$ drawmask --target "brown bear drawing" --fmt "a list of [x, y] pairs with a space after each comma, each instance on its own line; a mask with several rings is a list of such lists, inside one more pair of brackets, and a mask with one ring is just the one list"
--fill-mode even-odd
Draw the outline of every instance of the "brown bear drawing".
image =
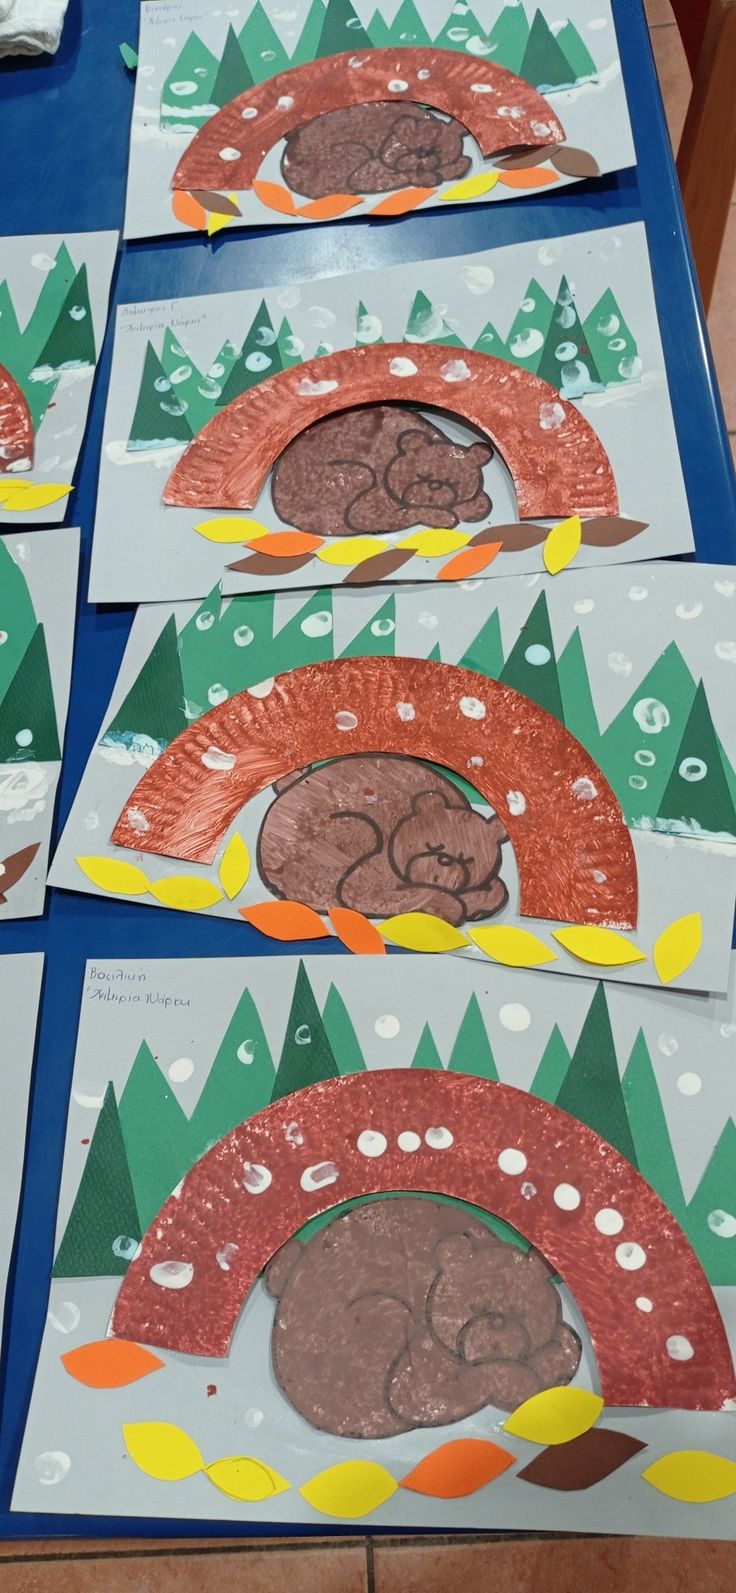
[[307, 904], [320, 913], [341, 905], [375, 918], [416, 910], [433, 914], [456, 926], [498, 913], [508, 901], [508, 890], [499, 876], [506, 831], [496, 815], [486, 818], [474, 810], [462, 792], [445, 775], [418, 760], [395, 755], [347, 756], [286, 778], [275, 786], [277, 794], [261, 825], [256, 862], [262, 879], [275, 896]]
[[561, 1303], [546, 1262], [535, 1249], [527, 1253], [499, 1239], [464, 1208], [421, 1197], [403, 1196], [355, 1206], [302, 1243], [291, 1239], [275, 1256], [264, 1273], [267, 1290], [278, 1302], [272, 1330], [272, 1365], [277, 1382], [289, 1401], [311, 1426], [338, 1436], [373, 1439], [458, 1421], [489, 1405], [508, 1412], [542, 1389], [569, 1383], [579, 1364], [582, 1347], [576, 1334], [562, 1319]]
[[288, 445], [274, 467], [271, 485], [273, 505], [282, 521], [308, 533], [339, 536], [400, 531], [416, 526], [453, 529], [461, 522], [477, 522], [489, 514], [493, 503], [483, 488], [483, 468], [494, 456], [491, 444], [479, 441], [466, 445], [451, 441], [437, 426], [406, 406], [366, 405], [321, 420], [306, 429]]
[[287, 186], [300, 196], [316, 199], [335, 194], [371, 194], [397, 191], [410, 187], [436, 187], [446, 181], [461, 179], [470, 170], [471, 160], [462, 152], [467, 129], [451, 117], [444, 119], [419, 106], [381, 102], [348, 107], [326, 112], [287, 135], [280, 171]]

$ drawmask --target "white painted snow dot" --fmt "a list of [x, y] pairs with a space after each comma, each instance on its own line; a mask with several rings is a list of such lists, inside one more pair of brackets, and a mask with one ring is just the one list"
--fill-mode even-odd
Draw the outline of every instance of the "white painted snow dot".
[[702, 1080], [700, 1076], [693, 1072], [685, 1072], [677, 1078], [677, 1087], [679, 1092], [686, 1097], [693, 1097], [700, 1093], [702, 1086]]
[[587, 614], [593, 611], [595, 607], [594, 599], [580, 599], [573, 604], [574, 611], [579, 614]]
[[440, 367], [440, 375], [442, 380], [449, 383], [457, 383], [467, 381], [470, 377], [471, 373], [466, 361], [462, 359], [456, 359], [448, 361]]
[[376, 1158], [382, 1156], [387, 1148], [387, 1138], [379, 1132], [366, 1130], [359, 1135], [356, 1143], [358, 1151], [367, 1158]]
[[674, 1056], [679, 1048], [679, 1044], [675, 1036], [667, 1033], [661, 1033], [658, 1038], [658, 1047], [662, 1054], [668, 1057]]
[[255, 1042], [250, 1039], [246, 1039], [240, 1044], [237, 1049], [236, 1055], [239, 1062], [244, 1065], [250, 1065], [254, 1062], [255, 1056]]
[[186, 1057], [180, 1057], [172, 1062], [168, 1069], [168, 1077], [174, 1083], [183, 1083], [193, 1076], [195, 1066], [193, 1059]]
[[335, 725], [338, 730], [344, 732], [350, 732], [357, 728], [358, 724], [358, 718], [353, 712], [346, 710], [338, 710], [335, 715]]
[[252, 106], [246, 106], [241, 113], [241, 119], [246, 121], [253, 120], [258, 114], [257, 108]]
[[228, 699], [229, 694], [227, 688], [221, 683], [214, 683], [208, 690], [207, 696], [210, 703], [213, 707], [218, 706]]
[[527, 1159], [523, 1152], [514, 1148], [505, 1148], [499, 1155], [497, 1160], [500, 1170], [507, 1175], [516, 1176], [524, 1172], [527, 1167]]
[[693, 1357], [695, 1352], [691, 1342], [683, 1335], [671, 1335], [666, 1341], [667, 1352], [671, 1359], [681, 1362], [690, 1361]]
[[653, 1303], [648, 1297], [640, 1296], [635, 1299], [635, 1305], [637, 1309], [646, 1314], [652, 1313], [653, 1308]]
[[234, 768], [236, 763], [235, 754], [227, 753], [216, 747], [211, 746], [202, 753], [200, 761], [204, 767], [214, 772], [225, 772]]
[[486, 708], [485, 704], [475, 697], [469, 696], [465, 696], [460, 699], [459, 705], [461, 713], [467, 718], [475, 720], [481, 720], [485, 718], [486, 714]]
[[635, 1243], [625, 1242], [618, 1245], [615, 1252], [615, 1260], [624, 1271], [635, 1271], [641, 1269], [646, 1263], [646, 1254], [642, 1247]]
[[558, 1208], [564, 1211], [574, 1211], [581, 1205], [581, 1193], [573, 1186], [567, 1183], [562, 1183], [556, 1187], [553, 1193], [553, 1199]]
[[526, 648], [524, 655], [527, 662], [534, 666], [541, 666], [549, 662], [551, 657], [551, 653], [549, 648], [542, 644], [532, 644]]
[[690, 783], [697, 783], [701, 781], [707, 776], [708, 770], [707, 764], [703, 759], [696, 757], [685, 757], [678, 766], [678, 773], [684, 780]]
[[514, 816], [521, 816], [526, 810], [526, 801], [523, 792], [512, 790], [507, 793], [507, 802], [510, 813]]
[[272, 1183], [272, 1173], [265, 1165], [244, 1161], [243, 1167], [242, 1183], [247, 1192], [252, 1195], [258, 1195], [266, 1191]]
[[81, 1318], [81, 1314], [77, 1304], [71, 1301], [66, 1300], [55, 1303], [48, 1308], [47, 1319], [50, 1325], [57, 1331], [63, 1334], [67, 1334], [74, 1331], [79, 1325]]
[[397, 715], [402, 722], [407, 723], [414, 721], [416, 717], [416, 710], [413, 704], [406, 702], [399, 702], [396, 706]]
[[454, 1141], [454, 1137], [451, 1132], [445, 1127], [429, 1127], [424, 1134], [425, 1142], [429, 1148], [434, 1149], [443, 1150], [451, 1147]]
[[394, 357], [389, 362], [388, 367], [390, 375], [400, 378], [407, 378], [416, 375], [418, 368], [412, 360], [406, 357]]
[[34, 1465], [39, 1482], [45, 1485], [55, 1485], [64, 1479], [70, 1470], [71, 1462], [70, 1457], [64, 1451], [45, 1451], [35, 1457]]
[[578, 800], [587, 801], [594, 801], [598, 795], [598, 791], [592, 780], [586, 775], [575, 780], [572, 787], [573, 794]]
[[724, 1239], [736, 1238], [736, 1215], [730, 1213], [723, 1209], [715, 1209], [708, 1214], [707, 1225], [711, 1232]]
[[249, 1407], [244, 1414], [244, 1423], [249, 1429], [253, 1430], [260, 1426], [264, 1419], [264, 1411], [254, 1407]]
[[218, 157], [225, 162], [228, 163], [239, 160], [242, 152], [230, 146], [224, 146], [218, 153]]
[[397, 78], [397, 79], [390, 80], [387, 86], [390, 92], [400, 93], [408, 90], [409, 85], [406, 80]]
[[332, 614], [327, 610], [322, 610], [309, 615], [301, 622], [300, 629], [305, 636], [312, 638], [322, 637], [331, 633], [333, 626]]
[[398, 1147], [402, 1152], [409, 1153], [413, 1153], [419, 1150], [421, 1146], [421, 1139], [419, 1135], [412, 1131], [403, 1131], [398, 1135], [397, 1142]]
[[163, 1288], [171, 1290], [180, 1290], [186, 1287], [192, 1282], [194, 1274], [194, 1265], [183, 1261], [169, 1260], [154, 1265], [150, 1268], [149, 1275], [153, 1283]]
[[499, 1010], [499, 1020], [503, 1027], [512, 1032], [524, 1032], [531, 1024], [531, 1014], [525, 1006], [519, 1003], [506, 1003]]
[[16, 745], [20, 748], [25, 748], [31, 746], [33, 739], [33, 731], [27, 727], [18, 731], [15, 736]]
[[264, 680], [246, 688], [248, 694], [257, 699], [263, 699], [267, 697], [273, 689], [275, 682], [274, 677], [270, 677]]
[[380, 1038], [391, 1039], [397, 1037], [400, 1031], [400, 1023], [397, 1017], [391, 1014], [386, 1014], [378, 1016], [374, 1023], [374, 1031]]
[[614, 1236], [623, 1230], [624, 1220], [620, 1213], [615, 1208], [604, 1208], [595, 1213], [594, 1223], [597, 1230], [602, 1234], [608, 1236]]
[[730, 640], [721, 640], [716, 643], [714, 650], [717, 657], [721, 660], [736, 663], [736, 641]]
[[301, 1188], [307, 1192], [313, 1192], [336, 1182], [339, 1176], [338, 1170], [334, 1163], [327, 1161], [308, 1167], [302, 1174], [300, 1180]]

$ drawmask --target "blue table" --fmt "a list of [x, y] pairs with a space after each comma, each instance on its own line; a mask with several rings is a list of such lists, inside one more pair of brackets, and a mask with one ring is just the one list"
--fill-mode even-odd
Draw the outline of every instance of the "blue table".
[[[645, 219], [680, 451], [700, 560], [736, 563], [736, 487], [641, 0], [613, 0], [639, 165], [637, 169], [525, 201], [375, 223], [348, 223], [286, 232], [277, 228], [223, 237], [207, 247], [193, 237], [138, 243], [121, 250], [114, 285], [114, 304], [280, 282], [625, 223]], [[8, 1299], [2, 1362], [5, 1390], [0, 1439], [0, 1538], [76, 1534], [234, 1537], [239, 1529], [228, 1524], [8, 1514], [12, 1485], [43, 1326], [80, 995], [85, 959], [264, 955], [270, 948], [247, 926], [53, 892], [43, 919], [0, 925], [0, 953], [43, 950], [47, 957], [20, 1228]], [[71, 0], [61, 47], [56, 58], [0, 62], [0, 211], [4, 232], [15, 234], [122, 227], [132, 82], [117, 49], [120, 41], [137, 42], [138, 0]], [[108, 336], [97, 378], [89, 426], [68, 519], [82, 528], [82, 572], [74, 673], [57, 828], [63, 824], [109, 700], [131, 623], [131, 609], [89, 607], [86, 594], [98, 464], [112, 341]], [[259, 1536], [285, 1532], [259, 1523]]]

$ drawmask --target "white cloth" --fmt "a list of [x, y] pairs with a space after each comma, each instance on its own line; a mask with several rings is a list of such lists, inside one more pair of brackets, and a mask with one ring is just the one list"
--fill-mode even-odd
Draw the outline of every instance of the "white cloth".
[[54, 54], [59, 46], [68, 0], [0, 0], [0, 57], [11, 55], [35, 55], [43, 52]]

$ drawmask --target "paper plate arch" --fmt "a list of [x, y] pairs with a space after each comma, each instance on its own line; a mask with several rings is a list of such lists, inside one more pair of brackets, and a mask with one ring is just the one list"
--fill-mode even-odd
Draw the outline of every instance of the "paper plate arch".
[[[619, 1152], [562, 1110], [509, 1086], [466, 1075], [397, 1069], [344, 1076], [289, 1095], [233, 1130], [198, 1161], [155, 1218], [120, 1288], [110, 1324], [113, 1335], [189, 1354], [226, 1356], [243, 1302], [269, 1258], [309, 1219], [349, 1199], [401, 1190], [443, 1193], [496, 1213], [524, 1233], [562, 1275], [584, 1314], [598, 1362], [602, 1395], [609, 1405], [718, 1410], [736, 1394], [736, 1379], [725, 1330], [710, 1286], [688, 1241], [658, 1196]], [[219, 1267], [216, 1252], [228, 1243], [228, 1270]], [[419, 1149], [402, 1150], [406, 1133], [419, 1138]], [[304, 1143], [293, 1144], [293, 1120], [298, 1121]]]
[[347, 52], [293, 67], [245, 91], [219, 110], [196, 134], [174, 172], [172, 190], [251, 189], [265, 155], [285, 136], [323, 112], [376, 102], [414, 103], [451, 115], [470, 131], [485, 158], [512, 148], [539, 148], [564, 142], [565, 130], [546, 99], [518, 75], [492, 63], [441, 49], [403, 47]]
[[13, 472], [21, 465], [32, 466], [34, 453], [34, 431], [30, 411], [23, 391], [9, 371], [0, 364], [0, 474]]
[[[472, 350], [455, 351], [438, 344], [400, 343], [359, 347], [325, 355], [270, 377], [238, 396], [211, 419], [178, 460], [165, 485], [163, 503], [176, 506], [252, 509], [277, 458], [297, 435], [319, 419], [364, 404], [392, 401], [430, 406], [450, 412], [489, 437], [503, 457], [513, 477], [521, 518], [563, 517], [575, 513], [586, 515], [616, 515], [620, 506], [612, 467], [601, 441], [583, 414], [543, 379], [494, 356]], [[545, 427], [541, 422], [550, 405], [564, 413], [559, 425]]]
[[[637, 867], [631, 838], [618, 800], [590, 755], [557, 719], [515, 690], [476, 672], [428, 660], [390, 657], [356, 657], [309, 665], [278, 677], [268, 695], [256, 697], [244, 690], [210, 711], [177, 736], [136, 785], [112, 833], [113, 845], [193, 862], [211, 863], [228, 829], [249, 798], [294, 770], [351, 753], [394, 753], [441, 764], [467, 777], [503, 820], [515, 852], [520, 878], [520, 910], [523, 916], [634, 928], [637, 915]], [[511, 811], [509, 795], [523, 792], [523, 812]]]

